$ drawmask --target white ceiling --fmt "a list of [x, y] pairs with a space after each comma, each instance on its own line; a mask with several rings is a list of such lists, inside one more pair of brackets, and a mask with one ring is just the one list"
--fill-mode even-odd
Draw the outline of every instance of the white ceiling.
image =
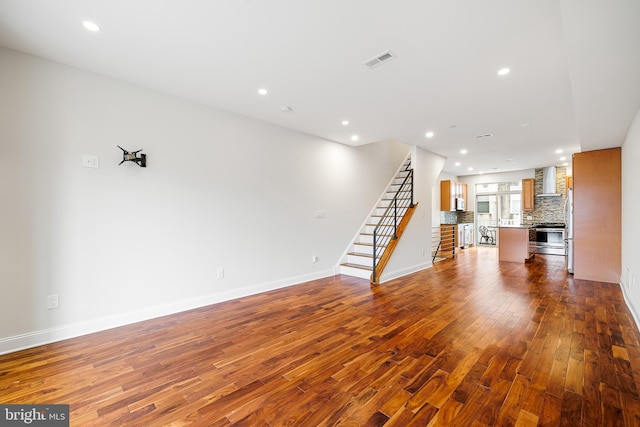
[[[359, 134], [358, 145], [392, 138], [446, 156], [445, 171], [457, 175], [525, 169], [562, 163], [555, 151], [563, 148], [564, 154], [621, 145], [640, 103], [640, 0], [625, 0], [251, 0], [0, 0], [0, 45], [342, 143], [353, 144], [351, 134]], [[398, 57], [371, 70], [363, 62], [389, 49]], [[93, 20], [103, 29], [97, 34], [84, 30], [82, 20]], [[512, 72], [500, 78], [496, 72], [506, 66]], [[270, 92], [264, 97], [256, 93], [262, 86]], [[490, 133], [494, 136], [477, 140], [475, 135]], [[429, 140], [424, 135], [429, 129], [436, 134]], [[282, 106], [292, 107], [291, 113], [280, 112]]]

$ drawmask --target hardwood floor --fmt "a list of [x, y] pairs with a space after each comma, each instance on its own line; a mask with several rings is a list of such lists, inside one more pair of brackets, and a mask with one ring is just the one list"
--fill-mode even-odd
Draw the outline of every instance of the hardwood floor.
[[161, 425], [316, 426], [334, 425], [353, 426], [576, 426], [640, 425], [640, 335], [625, 304], [618, 285], [575, 280], [564, 272], [564, 258], [538, 255], [530, 264], [498, 263], [495, 248], [471, 248], [422, 272], [372, 288], [366, 280], [337, 276], [11, 354], [0, 356], [0, 403], [70, 403], [72, 425], [157, 426]]

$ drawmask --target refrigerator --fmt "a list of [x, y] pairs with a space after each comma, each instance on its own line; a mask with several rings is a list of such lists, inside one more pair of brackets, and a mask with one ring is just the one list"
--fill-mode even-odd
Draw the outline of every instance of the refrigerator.
[[565, 202], [564, 216], [565, 220], [565, 236], [566, 253], [567, 271], [572, 274], [574, 273], [574, 232], [573, 209], [573, 189], [569, 187], [566, 201]]

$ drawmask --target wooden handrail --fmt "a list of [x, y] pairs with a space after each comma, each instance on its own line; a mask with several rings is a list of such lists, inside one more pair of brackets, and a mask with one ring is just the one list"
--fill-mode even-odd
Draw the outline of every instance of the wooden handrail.
[[396, 247], [399, 240], [407, 226], [418, 204], [417, 202], [412, 206], [408, 207], [408, 208], [396, 230], [396, 237], [390, 240], [385, 250], [380, 259], [376, 264], [375, 270], [375, 274], [372, 273], [370, 280], [372, 284], [379, 284], [380, 276]]

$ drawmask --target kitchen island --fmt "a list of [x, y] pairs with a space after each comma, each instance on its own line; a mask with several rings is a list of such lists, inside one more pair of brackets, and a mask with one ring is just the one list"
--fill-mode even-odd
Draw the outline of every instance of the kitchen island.
[[531, 227], [526, 225], [518, 226], [502, 226], [498, 227], [499, 257], [499, 261], [516, 262], [527, 262], [532, 258], [535, 252], [535, 246], [530, 245], [530, 237]]

